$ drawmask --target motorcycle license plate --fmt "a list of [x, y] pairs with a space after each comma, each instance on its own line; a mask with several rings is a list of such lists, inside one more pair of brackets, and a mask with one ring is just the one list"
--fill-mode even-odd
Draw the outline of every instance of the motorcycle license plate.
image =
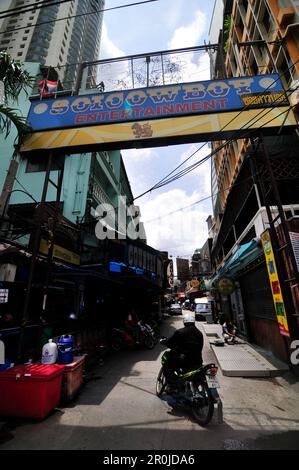
[[207, 381], [209, 388], [220, 388], [220, 386], [217, 379], [213, 377], [214, 378], [210, 377], [207, 377]]

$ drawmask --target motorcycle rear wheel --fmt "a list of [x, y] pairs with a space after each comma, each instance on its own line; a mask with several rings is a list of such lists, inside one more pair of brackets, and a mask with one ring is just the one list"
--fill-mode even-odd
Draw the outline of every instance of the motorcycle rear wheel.
[[156, 383], [156, 395], [159, 397], [161, 397], [165, 390], [167, 385], [166, 378], [164, 374], [163, 368], [161, 368], [158, 375]]
[[[212, 396], [208, 387], [206, 383], [201, 383], [197, 388], [197, 393], [200, 397], [198, 401], [195, 399], [191, 406], [193, 416], [199, 425], [206, 426], [211, 420], [213, 416], [214, 410], [214, 404]], [[205, 405], [203, 407], [199, 400], [205, 401]]]

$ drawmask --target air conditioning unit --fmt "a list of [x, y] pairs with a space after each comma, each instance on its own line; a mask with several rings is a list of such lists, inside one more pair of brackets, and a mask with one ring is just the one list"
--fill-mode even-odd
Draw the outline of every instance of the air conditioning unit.
[[295, 80], [293, 80], [290, 86], [290, 93], [291, 91], [293, 92], [289, 95], [289, 99], [291, 106], [293, 106], [296, 111], [299, 109], [299, 79]]
[[278, 23], [280, 26], [280, 27], [284, 28], [292, 22], [295, 13], [293, 7], [290, 6], [290, 7], [281, 8], [278, 14], [277, 19]]

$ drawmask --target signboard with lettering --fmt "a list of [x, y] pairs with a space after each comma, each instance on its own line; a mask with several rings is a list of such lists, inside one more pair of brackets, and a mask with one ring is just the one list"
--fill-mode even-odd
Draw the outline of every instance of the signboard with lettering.
[[87, 94], [78, 96], [69, 96], [32, 102], [27, 120], [27, 124], [32, 127], [33, 131], [79, 127], [100, 124], [157, 119], [157, 118], [190, 115], [196, 115], [243, 109], [244, 105], [259, 108], [288, 105], [288, 101], [285, 94], [278, 74], [271, 74], [248, 77], [242, 77], [219, 80], [206, 81], [119, 91]]
[[[76, 265], [80, 265], [80, 257], [78, 254], [64, 248], [55, 244], [53, 250], [53, 256], [54, 258], [62, 260], [68, 263]], [[47, 255], [49, 250], [49, 247], [47, 241], [43, 239], [41, 239], [40, 245], [39, 249], [40, 253]]]
[[263, 246], [266, 262], [269, 279], [272, 293], [273, 300], [280, 332], [283, 336], [290, 336], [286, 314], [284, 302], [283, 298], [275, 260], [270, 234], [269, 230], [267, 230], [261, 234], [261, 241]]
[[219, 292], [223, 295], [228, 295], [232, 294], [235, 290], [235, 283], [233, 280], [226, 276], [222, 276], [224, 277], [221, 277], [217, 284], [217, 288]]

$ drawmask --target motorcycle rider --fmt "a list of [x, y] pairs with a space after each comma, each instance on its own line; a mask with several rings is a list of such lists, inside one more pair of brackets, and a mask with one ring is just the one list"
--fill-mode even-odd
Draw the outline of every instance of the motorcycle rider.
[[195, 314], [192, 312], [188, 312], [183, 319], [184, 327], [177, 330], [174, 333], [170, 338], [161, 340], [163, 341], [160, 342], [170, 348], [169, 359], [167, 363], [167, 367], [165, 369], [165, 375], [169, 385], [175, 385], [176, 381], [176, 376], [175, 372], [178, 368], [182, 368], [185, 371], [189, 371], [197, 368], [201, 366], [203, 362], [202, 357], [202, 351], [204, 342], [202, 333], [199, 330], [195, 325]]

